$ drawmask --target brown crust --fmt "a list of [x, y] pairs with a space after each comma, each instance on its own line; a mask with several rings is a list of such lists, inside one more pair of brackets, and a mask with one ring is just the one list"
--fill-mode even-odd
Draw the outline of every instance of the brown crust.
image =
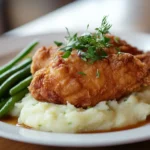
[[112, 44], [111, 48], [108, 49], [108, 52], [112, 54], [117, 53], [116, 48], [120, 50], [120, 51], [125, 53], [129, 53], [133, 55], [138, 55], [143, 53], [144, 52], [140, 50], [135, 47], [132, 46], [125, 41], [121, 39], [118, 37], [114, 36], [110, 34], [107, 34], [106, 37], [108, 37], [110, 39], [110, 43]]
[[[33, 58], [31, 70], [34, 77], [29, 88], [30, 92], [34, 98], [40, 101], [44, 101], [49, 102], [60, 104], [66, 104], [67, 101], [77, 107], [86, 107], [95, 105], [101, 101], [106, 100], [118, 99], [140, 89], [144, 85], [150, 85], [150, 81], [149, 68], [146, 63], [147, 59], [143, 52], [134, 47], [133, 47], [126, 42], [120, 39], [116, 41], [114, 35], [107, 34], [106, 36], [111, 39], [110, 43], [113, 45], [105, 50], [109, 55], [107, 59], [97, 61], [93, 64], [89, 64], [80, 59], [75, 51], [73, 51], [70, 57], [66, 59], [62, 59], [63, 52], [59, 51], [57, 47], [53, 47], [47, 48], [43, 47], [36, 52]], [[116, 48], [120, 48], [121, 52], [126, 52], [121, 54], [117, 54]], [[100, 73], [100, 77], [96, 78], [97, 68]], [[84, 76], [79, 74], [81, 71], [87, 74]], [[138, 56], [132, 56], [136, 54]]]
[[[49, 63], [49, 66], [42, 69], [36, 72], [29, 88], [30, 91], [33, 97], [35, 97], [37, 100], [51, 102], [59, 104], [66, 104], [67, 101], [74, 105], [78, 107], [84, 107], [97, 105], [96, 104], [101, 101], [106, 100], [118, 99], [130, 93], [140, 89], [144, 83], [144, 79], [147, 75], [148, 71], [147, 70], [147, 66], [138, 59], [133, 56], [134, 55], [128, 54], [119, 54], [121, 55], [115, 54], [111, 55], [106, 59], [101, 60], [94, 63], [95, 64], [90, 64], [86, 63], [77, 56], [76, 52], [73, 52], [69, 58], [64, 61], [59, 53], [57, 54], [57, 58], [53, 60]], [[100, 78], [96, 78], [96, 74], [97, 68], [100, 72]], [[87, 74], [85, 76], [78, 74], [81, 70], [82, 71]]]
[[145, 62], [145, 64], [148, 68], [148, 74], [146, 78], [144, 80], [144, 84], [145, 86], [150, 85], [150, 52], [145, 53], [140, 55], [137, 55], [136, 58], [140, 59], [144, 64]]

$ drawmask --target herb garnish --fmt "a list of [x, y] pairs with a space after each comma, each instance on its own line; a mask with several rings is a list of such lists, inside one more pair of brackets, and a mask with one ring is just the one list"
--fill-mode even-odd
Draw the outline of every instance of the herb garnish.
[[96, 78], [99, 78], [100, 76], [100, 72], [97, 68], [96, 74]]
[[114, 39], [115, 42], [118, 43], [119, 43], [120, 38], [115, 36]]
[[71, 52], [72, 51], [66, 51], [64, 55], [63, 54], [62, 58], [68, 58], [70, 56]]
[[83, 72], [79, 72], [77, 73], [84, 76], [87, 75]]
[[121, 51], [119, 47], [114, 48], [116, 49], [118, 53], [121, 52]]
[[88, 31], [89, 25], [87, 25], [87, 29], [85, 33], [80, 36], [78, 36], [78, 33], [71, 35], [68, 29], [69, 28], [66, 28], [68, 35], [69, 36], [65, 37], [66, 41], [66, 43], [56, 42], [55, 40], [55, 44], [58, 46], [63, 45], [60, 49], [60, 50], [64, 51], [64, 56], [63, 54], [62, 58], [68, 58], [73, 50], [77, 50], [78, 54], [78, 55], [82, 60], [87, 61], [90, 63], [94, 63], [95, 61], [100, 60], [106, 58], [108, 54], [105, 52], [105, 48], [107, 48], [111, 46], [109, 38], [104, 35], [108, 33], [109, 33], [109, 28], [110, 30], [111, 26], [107, 21], [107, 16], [105, 16], [102, 20], [100, 27], [95, 29], [95, 33], [92, 33]]
[[64, 44], [62, 42], [54, 41], [54, 42], [58, 47]]

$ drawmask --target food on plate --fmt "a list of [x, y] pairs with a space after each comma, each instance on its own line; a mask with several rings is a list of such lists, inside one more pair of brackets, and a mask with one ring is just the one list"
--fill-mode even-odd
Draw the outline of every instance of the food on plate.
[[83, 35], [79, 36], [75, 33], [72, 37], [69, 32], [67, 39], [67, 44], [60, 48], [54, 47], [47, 48], [43, 47], [34, 55], [31, 70], [34, 75], [33, 79], [29, 88], [31, 95], [36, 99], [40, 101], [44, 101], [59, 104], [65, 104], [70, 103], [77, 107], [83, 107], [94, 106], [101, 101], [116, 99], [119, 99], [131, 93], [139, 90], [143, 86], [149, 84], [145, 79], [148, 75], [148, 69], [146, 64], [142, 62], [133, 55], [131, 54], [141, 54], [142, 52], [116, 37], [108, 34], [110, 26], [106, 21], [105, 17], [102, 22], [101, 27], [97, 28], [95, 33], [87, 33]]
[[[0, 91], [0, 117], [6, 115], [17, 116], [19, 124], [28, 126], [28, 127], [44, 131], [57, 132], [63, 132], [74, 133], [112, 130], [133, 125], [146, 120], [150, 114], [150, 70], [149, 66], [150, 62], [150, 53], [146, 53], [130, 45], [125, 41], [109, 33], [111, 25], [107, 23], [107, 17], [104, 17], [100, 27], [95, 29], [94, 33], [88, 32], [89, 24], [85, 33], [81, 35], [75, 34], [71, 34], [67, 28], [68, 36], [64, 39], [66, 39], [65, 43], [56, 41], [53, 43], [57, 46], [43, 47], [36, 51], [32, 58], [32, 62], [28, 60], [29, 63], [22, 68], [22, 65], [14, 66], [19, 61], [36, 46], [37, 42], [32, 43], [25, 51], [29, 51], [27, 53], [23, 52], [10, 63], [1, 69], [0, 82], [1, 82]], [[27, 60], [26, 60], [21, 64], [26, 64]], [[11, 73], [7, 73], [9, 68]]]
[[[19, 62], [23, 60], [33, 49], [38, 43], [37, 41], [34, 41], [24, 49], [12, 60], [5, 65], [0, 68], [0, 118], [8, 114], [9, 112], [13, 107], [16, 102], [21, 100], [28, 92], [27, 86], [28, 87], [30, 83], [26, 84], [27, 85], [16, 90], [16, 87], [14, 87], [19, 85], [17, 84], [26, 78], [26, 77], [30, 76], [30, 67], [32, 60], [31, 58], [27, 58], [22, 62], [20, 64], [16, 64]], [[12, 91], [13, 89], [13, 93]], [[17, 91], [19, 92], [16, 92]]]
[[[132, 55], [126, 53], [118, 55], [110, 55], [105, 59], [96, 62], [92, 64], [85, 63], [82, 59], [79, 58], [76, 52], [72, 52], [72, 53], [65, 61], [61, 56], [64, 54], [56, 54], [56, 57], [50, 62], [48, 67], [41, 69], [35, 73], [32, 81], [29, 87], [30, 92], [32, 96], [36, 99], [40, 101], [44, 101], [59, 104], [65, 104], [70, 103], [77, 107], [82, 107], [84, 108], [90, 106], [94, 106], [101, 101], [109, 100], [114, 99], [118, 99], [129, 94], [129, 93], [137, 91], [146, 84], [144, 81], [148, 74], [148, 70], [146, 65], [144, 64], [138, 59]], [[85, 74], [79, 74], [81, 70]], [[98, 71], [100, 75], [95, 75]]]
[[21, 91], [30, 85], [31, 79], [32, 81], [32, 76], [30, 76], [26, 78], [20, 82], [19, 81], [19, 85], [18, 83], [17, 85], [10, 89], [9, 94], [13, 96], [14, 95]]
[[145, 79], [145, 81], [149, 86], [150, 82], [150, 52], [148, 52], [143, 54], [137, 55], [138, 60], [139, 59], [147, 65], [148, 69], [148, 75]]
[[52, 103], [43, 102], [39, 102], [33, 98], [31, 94], [26, 95], [21, 102], [16, 103], [14, 108], [11, 112], [11, 116], [19, 116], [18, 123], [34, 129], [51, 132], [72, 133], [78, 133], [91, 132], [95, 131], [100, 132], [118, 130], [124, 128], [128, 129], [138, 125], [140, 122], [144, 122], [150, 113], [150, 88], [148, 87], [140, 92], [134, 93], [129, 95], [129, 96], [124, 98], [120, 101], [112, 100], [107, 101], [103, 101], [99, 103], [93, 107], [89, 107], [86, 109], [81, 108], [77, 108], [69, 103], [66, 105], [60, 105]]
[[35, 41], [29, 45], [18, 54], [15, 58], [5, 65], [0, 68], [0, 74], [1, 74], [8, 70], [12, 67], [17, 63], [22, 60], [25, 56], [29, 54], [38, 43], [39, 42]]
[[15, 103], [19, 101], [28, 93], [28, 89], [27, 88], [18, 93], [12, 96], [11, 97], [4, 100], [1, 102], [5, 101], [5, 102], [0, 111], [0, 117], [2, 117], [8, 113], [12, 108], [12, 105], [13, 107]]
[[16, 66], [6, 71], [2, 74], [0, 76], [0, 84], [4, 83], [2, 82], [4, 81], [13, 74], [22, 69], [28, 65], [31, 64], [32, 60], [33, 59], [29, 58], [23, 61], [23, 62]]

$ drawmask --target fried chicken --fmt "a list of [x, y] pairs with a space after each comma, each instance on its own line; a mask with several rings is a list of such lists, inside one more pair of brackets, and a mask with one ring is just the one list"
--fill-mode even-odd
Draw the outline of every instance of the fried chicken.
[[48, 66], [50, 61], [54, 58], [53, 56], [57, 50], [58, 48], [53, 46], [52, 48], [52, 46], [48, 48], [44, 47], [42, 47], [38, 50], [36, 52], [32, 58], [33, 62], [32, 60], [31, 71], [31, 73], [34, 74], [34, 73], [42, 68], [46, 67]]
[[150, 52], [146, 52], [148, 53], [141, 54], [136, 56], [136, 58], [140, 59], [144, 64], [145, 62], [145, 66], [146, 64], [148, 68], [148, 74], [146, 78], [144, 80], [145, 84], [150, 85]]
[[143, 53], [143, 52], [135, 47], [132, 46], [125, 41], [121, 39], [120, 38], [115, 36], [111, 34], [106, 34], [106, 37], [110, 39], [110, 44], [112, 44], [112, 45], [111, 47], [106, 49], [107, 53], [112, 54], [116, 53], [114, 54], [116, 54], [118, 50], [121, 52], [129, 53], [133, 55], [138, 55]]
[[139, 59], [147, 65], [149, 70], [150, 70], [150, 52], [146, 52], [148, 53], [141, 54], [136, 56], [136, 58], [138, 58]]
[[[47, 67], [48, 66], [50, 61], [54, 58], [53, 55], [55, 55], [55, 54], [58, 49], [57, 47], [52, 46], [48, 48], [44, 47], [40, 48], [35, 54], [33, 57], [33, 62], [31, 67], [31, 71], [33, 75], [37, 70], [38, 70], [44, 67]], [[117, 54], [118, 50], [122, 52], [129, 53], [135, 55], [142, 54], [143, 52], [137, 49], [137, 48], [130, 45], [125, 41], [120, 39], [120, 38], [117, 37], [110, 34], [107, 34], [106, 37], [110, 39], [110, 43], [112, 46], [108, 48], [105, 48], [105, 51], [110, 54]]]
[[148, 76], [148, 68], [146, 64], [141, 62], [138, 58], [128, 53], [116, 54], [110, 54], [107, 58], [97, 61], [92, 64], [88, 64], [88, 63], [84, 61], [78, 56], [76, 51], [73, 51], [69, 58], [65, 59], [62, 58], [63, 52], [61, 51], [56, 51], [57, 48], [53, 48], [47, 49], [43, 48], [36, 53], [33, 59], [32, 69], [32, 73], [35, 73], [32, 81], [29, 88], [30, 92], [34, 98], [40, 101], [50, 102], [60, 104], [65, 104], [68, 102], [72, 104], [77, 107], [81, 107], [85, 108], [89, 106], [93, 106], [102, 101], [109, 100], [118, 99], [140, 89], [143, 85], [147, 84], [144, 79]]

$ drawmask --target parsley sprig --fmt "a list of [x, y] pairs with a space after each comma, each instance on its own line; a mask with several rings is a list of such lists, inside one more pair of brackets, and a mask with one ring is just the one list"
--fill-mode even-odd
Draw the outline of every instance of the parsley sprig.
[[87, 75], [83, 72], [79, 72], [77, 73], [83, 76]]
[[100, 72], [97, 68], [96, 74], [96, 78], [99, 78], [100, 76]]
[[92, 33], [88, 32], [89, 24], [87, 27], [87, 31], [83, 34], [80, 36], [78, 36], [78, 33], [71, 35], [68, 29], [66, 27], [68, 35], [66, 38], [66, 43], [56, 42], [55, 40], [55, 44], [58, 46], [63, 46], [59, 49], [63, 51], [64, 51], [64, 55], [61, 57], [66, 58], [68, 58], [73, 50], [77, 50], [78, 54], [78, 55], [82, 60], [87, 61], [91, 63], [96, 62], [94, 61], [100, 60], [107, 57], [107, 54], [104, 49], [110, 47], [111, 45], [109, 41], [111, 40], [104, 35], [108, 33], [109, 33], [109, 28], [110, 30], [111, 26], [107, 21], [107, 16], [105, 16], [102, 20], [100, 27], [95, 29], [95, 33]]

